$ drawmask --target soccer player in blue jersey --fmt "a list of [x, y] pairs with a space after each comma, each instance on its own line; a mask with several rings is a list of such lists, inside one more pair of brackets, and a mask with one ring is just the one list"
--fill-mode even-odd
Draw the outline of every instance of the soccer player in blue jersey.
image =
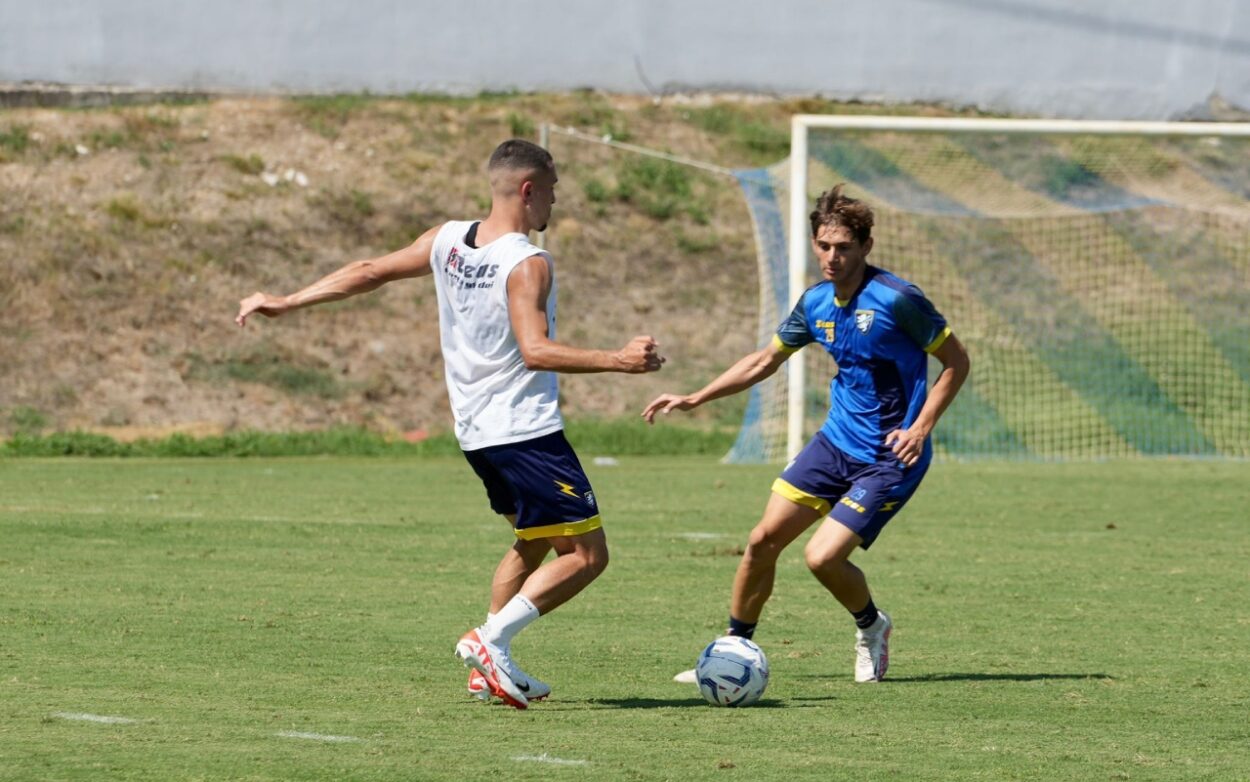
[[[701, 390], [689, 395], [663, 394], [648, 405], [641, 415], [650, 424], [658, 414], [691, 409], [711, 400], [737, 393], [772, 375], [789, 356], [808, 344], [819, 343], [834, 359], [839, 369], [831, 384], [831, 407], [824, 425], [776, 480], [762, 518], [753, 530], [735, 576], [728, 634], [751, 638], [774, 585], [776, 563], [782, 550], [818, 520], [827, 516], [807, 544], [804, 557], [812, 573], [852, 615], [857, 626], [855, 676], [857, 682], [879, 682], [887, 671], [892, 620], [874, 604], [864, 573], [848, 560], [856, 547], [868, 548], [914, 493], [929, 467], [932, 451], [929, 435], [968, 375], [970, 359], [944, 319], [916, 286], [866, 262], [872, 247], [873, 212], [864, 202], [843, 195], [841, 185], [821, 195], [810, 217], [813, 246], [824, 280], [806, 290], [769, 345], [744, 357]], [[936, 357], [943, 367], [931, 390], [927, 390], [927, 355]], [[689, 671], [677, 679], [694, 681]]]

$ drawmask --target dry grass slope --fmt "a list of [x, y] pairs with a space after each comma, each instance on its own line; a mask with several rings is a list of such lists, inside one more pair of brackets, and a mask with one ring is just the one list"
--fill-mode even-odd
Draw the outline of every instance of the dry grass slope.
[[[306, 429], [347, 424], [387, 431], [446, 428], [448, 420], [430, 285], [420, 282], [396, 284], [374, 295], [240, 331], [230, 322], [238, 298], [258, 289], [287, 293], [346, 262], [395, 249], [442, 220], [485, 215], [489, 203], [481, 168], [495, 143], [547, 121], [731, 166], [758, 166], [786, 155], [788, 116], [795, 111], [846, 109], [821, 102], [670, 100], [660, 103], [579, 92], [567, 95], [481, 95], [477, 99], [345, 96], [299, 99], [231, 99], [95, 109], [0, 108], [0, 378], [0, 431], [85, 428], [125, 435], [165, 430]], [[556, 219], [547, 237], [560, 268], [560, 337], [588, 346], [613, 347], [634, 333], [653, 333], [671, 360], [657, 378], [571, 377], [564, 384], [567, 411], [574, 416], [630, 416], [656, 391], [701, 383], [753, 342], [756, 301], [755, 253], [748, 214], [734, 182], [557, 137], [553, 144], [563, 176]], [[737, 409], [726, 406], [706, 413], [730, 423]]]

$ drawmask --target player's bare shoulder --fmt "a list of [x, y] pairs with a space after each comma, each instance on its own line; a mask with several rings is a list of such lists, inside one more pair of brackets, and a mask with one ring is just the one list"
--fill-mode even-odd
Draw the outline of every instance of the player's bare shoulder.
[[430, 228], [423, 233], [407, 247], [397, 253], [403, 257], [403, 267], [406, 272], [411, 272], [404, 275], [410, 277], [424, 276], [432, 271], [432, 266], [435, 243], [439, 234], [447, 223], [441, 223]]

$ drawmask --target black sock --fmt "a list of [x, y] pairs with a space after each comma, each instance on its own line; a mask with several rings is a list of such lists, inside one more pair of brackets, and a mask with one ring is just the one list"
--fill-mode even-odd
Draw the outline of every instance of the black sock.
[[878, 616], [878, 610], [870, 596], [868, 604], [861, 611], [852, 612], [856, 625], [860, 629], [865, 629], [872, 625], [876, 620]]
[[747, 623], [737, 619], [731, 615], [729, 621], [728, 635], [740, 637], [750, 640], [753, 636], [758, 623]]

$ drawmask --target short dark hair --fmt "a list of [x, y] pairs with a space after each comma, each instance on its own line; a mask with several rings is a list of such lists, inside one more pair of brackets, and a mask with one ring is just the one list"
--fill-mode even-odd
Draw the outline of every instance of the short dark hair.
[[869, 206], [861, 201], [841, 194], [845, 183], [841, 183], [820, 195], [817, 201], [815, 210], [810, 215], [812, 237], [815, 238], [822, 226], [844, 226], [860, 244], [870, 238], [874, 220], [873, 212]]
[[489, 159], [488, 170], [492, 171], [504, 169], [534, 171], [551, 170], [555, 167], [552, 155], [544, 148], [527, 140], [514, 138], [500, 144], [494, 151]]

